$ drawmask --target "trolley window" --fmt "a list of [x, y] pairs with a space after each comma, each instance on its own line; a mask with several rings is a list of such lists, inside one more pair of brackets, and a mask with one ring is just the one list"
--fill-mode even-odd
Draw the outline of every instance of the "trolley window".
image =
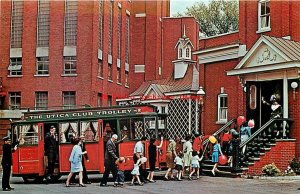
[[85, 141], [88, 142], [97, 142], [99, 137], [98, 136], [98, 131], [99, 125], [98, 127], [99, 123], [96, 121], [82, 121], [81, 124], [81, 136], [82, 134], [85, 138]]
[[71, 143], [71, 140], [74, 138], [79, 137], [78, 135], [79, 130], [78, 129], [78, 123], [76, 122], [69, 122], [67, 123], [59, 123], [60, 140], [60, 143]]
[[20, 142], [19, 140], [19, 145], [37, 145], [38, 143], [38, 125], [33, 125], [28, 124], [30, 125], [23, 125], [15, 126], [19, 136]]

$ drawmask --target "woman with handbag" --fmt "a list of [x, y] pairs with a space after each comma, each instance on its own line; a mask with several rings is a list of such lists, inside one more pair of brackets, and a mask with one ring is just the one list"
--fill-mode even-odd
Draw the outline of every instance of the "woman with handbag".
[[80, 138], [75, 138], [73, 142], [74, 145], [70, 156], [69, 160], [71, 164], [71, 170], [67, 178], [66, 185], [66, 187], [69, 187], [70, 181], [71, 178], [73, 174], [79, 172], [79, 185], [80, 187], [84, 187], [87, 186], [83, 184], [83, 176], [82, 155], [86, 154], [87, 152], [88, 151], [82, 152], [82, 150], [80, 145], [81, 143]]

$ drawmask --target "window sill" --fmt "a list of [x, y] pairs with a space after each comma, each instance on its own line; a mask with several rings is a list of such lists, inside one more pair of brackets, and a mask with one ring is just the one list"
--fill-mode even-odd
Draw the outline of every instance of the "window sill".
[[107, 81], [113, 83], [113, 81], [111, 80], [109, 80]]
[[268, 32], [271, 31], [271, 28], [263, 28], [265, 29], [260, 29], [256, 31], [257, 34], [260, 33]]
[[227, 122], [227, 120], [219, 120], [221, 121], [216, 121], [216, 124], [226, 124]]
[[23, 77], [23, 75], [7, 75], [8, 78], [18, 78]]
[[125, 85], [125, 88], [129, 88], [129, 86], [127, 85]]
[[123, 86], [122, 85], [120, 82], [117, 82], [117, 85]]
[[47, 74], [34, 74], [34, 77], [49, 77], [51, 75]]
[[100, 79], [104, 80], [104, 78], [100, 76], [97, 76], [98, 79]]
[[77, 77], [78, 74], [61, 74], [62, 77]]

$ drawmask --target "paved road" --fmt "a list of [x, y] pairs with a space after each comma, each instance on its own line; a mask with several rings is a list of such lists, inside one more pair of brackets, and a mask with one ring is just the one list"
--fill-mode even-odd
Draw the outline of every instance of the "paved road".
[[129, 186], [129, 182], [122, 188], [114, 188], [110, 182], [108, 187], [99, 187], [99, 181], [100, 183], [99, 175], [92, 175], [92, 184], [88, 185], [84, 188], [75, 185], [70, 187], [65, 187], [64, 184], [66, 177], [62, 177], [59, 183], [51, 184], [25, 184], [21, 178], [12, 178], [11, 184], [16, 190], [7, 193], [30, 194], [51, 194], [70, 193], [74, 194], [81, 193], [89, 194], [96, 193], [114, 193], [121, 194], [125, 193], [136, 194], [134, 193], [153, 194], [157, 193], [164, 194], [187, 194], [191, 193], [212, 194], [268, 194], [287, 194], [300, 193], [300, 190], [296, 190], [300, 187], [300, 180], [270, 180], [234, 178], [209, 177], [203, 176], [198, 180], [188, 181], [190, 180], [178, 181], [167, 181], [159, 180], [155, 183], [149, 183], [142, 186]]

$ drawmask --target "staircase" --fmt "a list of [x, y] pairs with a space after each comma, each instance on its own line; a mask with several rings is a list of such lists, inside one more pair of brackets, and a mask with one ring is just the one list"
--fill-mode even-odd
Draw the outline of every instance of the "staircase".
[[[256, 174], [261, 173], [261, 169], [264, 165], [272, 162], [276, 156], [282, 157], [284, 161], [278, 165], [283, 165], [278, 168], [282, 170], [287, 165], [289, 160], [291, 160], [294, 142], [294, 140], [290, 139], [290, 133], [291, 125], [293, 121], [290, 119], [276, 118], [278, 119], [271, 119], [260, 128], [256, 131], [245, 141], [240, 144], [237, 149], [237, 153], [239, 156], [237, 161], [238, 171], [236, 168], [233, 174], [232, 172], [232, 168], [229, 164], [223, 166], [219, 165], [218, 168], [221, 171], [216, 172], [216, 176], [223, 176], [236, 177], [242, 174]], [[213, 163], [211, 161], [209, 157], [205, 158], [201, 165], [202, 173], [208, 175], [212, 175], [211, 171], [213, 167]], [[213, 135], [218, 136], [226, 127], [224, 126], [231, 126], [226, 124]], [[286, 148], [291, 150], [286, 153], [281, 150]], [[211, 144], [207, 141], [203, 143]], [[285, 128], [285, 134], [283, 133]], [[273, 148], [273, 153], [271, 151]]]

